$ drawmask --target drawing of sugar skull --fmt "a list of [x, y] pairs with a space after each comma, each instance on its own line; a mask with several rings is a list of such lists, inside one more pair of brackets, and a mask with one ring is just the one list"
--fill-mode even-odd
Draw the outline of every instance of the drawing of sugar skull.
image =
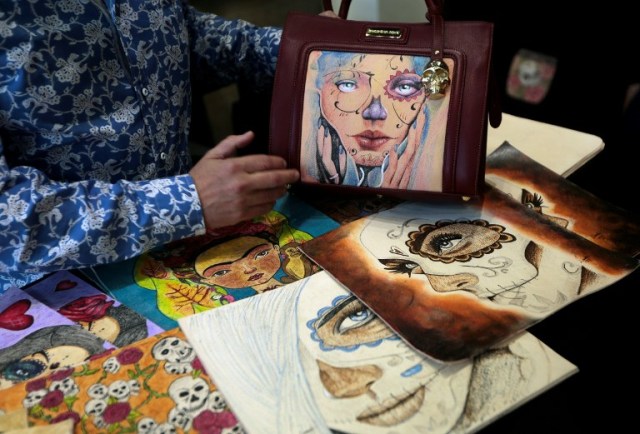
[[443, 207], [431, 213], [423, 206], [416, 215], [439, 215], [435, 218], [408, 218], [399, 223], [391, 223], [384, 218], [372, 217], [363, 229], [359, 239], [366, 250], [378, 260], [380, 266], [390, 273], [404, 275], [409, 279], [424, 279], [427, 288], [439, 293], [466, 293], [498, 304], [521, 307], [533, 314], [545, 314], [557, 308], [569, 299], [577, 296], [583, 275], [583, 269], [578, 259], [538, 242], [511, 229], [509, 224], [498, 217], [480, 215], [476, 212], [466, 212], [456, 208], [451, 215], [442, 215]]
[[433, 94], [426, 93], [422, 75], [430, 59], [424, 56], [396, 55], [335, 51], [312, 51], [309, 56], [301, 137], [301, 180], [308, 182], [399, 188], [420, 188], [433, 189], [441, 184], [441, 177], [435, 180], [416, 173], [415, 167], [424, 168], [423, 163], [435, 164], [441, 161], [449, 98], [438, 98], [450, 78], [440, 73], [454, 66], [443, 63], [429, 71]]
[[70, 377], [68, 377], [61, 380], [53, 380], [48, 390], [53, 391], [58, 390], [62, 391], [65, 397], [75, 395], [79, 392], [79, 388], [76, 383], [74, 379]]
[[193, 368], [191, 364], [197, 356], [191, 345], [186, 341], [176, 337], [166, 337], [157, 342], [152, 349], [152, 355], [157, 360], [166, 362], [165, 366], [165, 370], [172, 374], [182, 374], [191, 372]]
[[42, 400], [47, 394], [48, 390], [43, 388], [37, 390], [29, 391], [26, 396], [23, 400], [23, 406], [28, 409], [29, 409], [39, 404]]
[[325, 283], [306, 288], [301, 292], [298, 310], [298, 328], [300, 332], [302, 362], [316, 402], [331, 428], [346, 432], [388, 433], [391, 428], [395, 432], [448, 432], [458, 419], [462, 410], [459, 402], [465, 401], [467, 388], [463, 386], [471, 376], [471, 365], [442, 364], [422, 356], [407, 345], [358, 299], [348, 293], [327, 274], [314, 275], [316, 282], [324, 278]]
[[173, 381], [170, 386], [168, 391], [169, 395], [176, 404], [177, 407], [185, 410], [191, 414], [195, 413], [206, 408], [210, 392], [209, 386], [205, 380], [199, 377], [195, 378], [188, 376], [183, 376]]
[[189, 430], [195, 417], [199, 415], [203, 410], [208, 410], [208, 405], [210, 393], [210, 389], [208, 383], [200, 377], [194, 378], [190, 376], [183, 376], [173, 381], [169, 386], [168, 393], [171, 398], [175, 403], [175, 407], [170, 411], [169, 418], [177, 425], [186, 430]]
[[137, 422], [136, 428], [137, 426], [137, 432], [140, 434], [151, 434], [157, 426], [158, 425], [155, 421], [155, 420], [149, 417], [145, 417], [141, 419]]
[[126, 402], [131, 395], [138, 395], [140, 388], [139, 383], [135, 380], [127, 381], [121, 380], [117, 380], [109, 385], [108, 390], [108, 395], [116, 400], [120, 402]]
[[92, 417], [96, 421], [101, 420], [101, 417], [107, 407], [107, 401], [104, 399], [90, 399], [85, 405], [85, 415]]

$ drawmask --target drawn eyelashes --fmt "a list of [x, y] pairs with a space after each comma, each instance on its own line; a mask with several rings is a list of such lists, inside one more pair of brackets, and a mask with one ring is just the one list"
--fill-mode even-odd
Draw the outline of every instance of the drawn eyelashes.
[[541, 209], [544, 201], [541, 195], [537, 193], [532, 193], [525, 189], [522, 189], [521, 203], [530, 208], [537, 209]]
[[462, 235], [450, 233], [445, 233], [437, 236], [429, 243], [433, 251], [435, 251], [438, 255], [442, 255], [447, 252], [453, 250], [458, 243], [463, 239]]
[[310, 321], [309, 325], [312, 330], [312, 338], [320, 343], [321, 347], [326, 351], [334, 350], [353, 351], [363, 345], [368, 346], [377, 346], [385, 339], [395, 339], [393, 332], [383, 323], [375, 313], [354, 296], [350, 296], [340, 300], [331, 308], [320, 315], [317, 319]]
[[422, 268], [416, 263], [412, 261], [401, 259], [378, 259], [381, 264], [385, 266], [385, 270], [388, 270], [393, 273], [406, 274], [410, 277], [412, 273], [420, 274], [424, 274]]
[[336, 328], [339, 333], [343, 334], [350, 330], [356, 329], [364, 326], [377, 317], [358, 300], [353, 298], [342, 308], [342, 312], [336, 317], [340, 319], [336, 325]]

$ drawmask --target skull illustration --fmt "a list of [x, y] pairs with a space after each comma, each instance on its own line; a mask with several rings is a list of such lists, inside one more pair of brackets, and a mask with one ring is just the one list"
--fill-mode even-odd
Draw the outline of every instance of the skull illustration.
[[120, 364], [115, 357], [109, 357], [103, 364], [103, 368], [106, 372], [111, 373], [117, 373], [120, 368]]
[[153, 356], [156, 360], [178, 363], [190, 363], [195, 359], [196, 354], [190, 344], [182, 339], [175, 337], [168, 337], [162, 339], [153, 346], [152, 352]]
[[156, 426], [153, 432], [153, 434], [173, 434], [177, 432], [175, 427], [172, 424], [168, 423], [164, 423], [157, 426]]
[[140, 434], [152, 434], [157, 425], [157, 424], [152, 418], [148, 417], [143, 417], [137, 424], [137, 432]]
[[64, 396], [70, 396], [75, 395], [79, 392], [79, 388], [76, 384], [73, 378], [68, 377], [60, 380], [53, 381], [49, 387], [49, 390], [52, 391], [59, 390], [63, 392]]
[[107, 406], [107, 401], [102, 399], [91, 399], [86, 403], [85, 408], [85, 413], [90, 416], [96, 417], [102, 415], [105, 410]]
[[114, 398], [121, 402], [127, 401], [127, 400], [131, 393], [128, 382], [121, 380], [117, 380], [112, 383], [109, 387], [109, 396]]
[[132, 395], [137, 395], [140, 393], [141, 387], [140, 383], [136, 380], [130, 380], [128, 383], [129, 388]]
[[210, 411], [217, 412], [221, 412], [226, 408], [227, 404], [225, 399], [220, 392], [216, 390], [216, 391], [211, 392], [209, 398], [208, 403], [208, 407]]
[[26, 408], [31, 408], [40, 403], [43, 398], [48, 392], [46, 389], [38, 389], [40, 390], [30, 391], [23, 400], [23, 406]]
[[106, 385], [98, 383], [94, 383], [96, 384], [91, 385], [88, 390], [87, 393], [91, 398], [99, 399], [103, 399], [107, 397], [108, 395], [108, 389]]
[[168, 393], [175, 403], [177, 408], [186, 410], [189, 414], [193, 416], [206, 408], [210, 392], [209, 387], [205, 380], [201, 378], [194, 378], [190, 376], [184, 376], [173, 381], [169, 387]]
[[175, 426], [184, 430], [184, 431], [188, 431], [191, 429], [191, 425], [194, 419], [188, 414], [186, 410], [178, 407], [173, 407], [169, 412], [168, 417], [168, 421]]

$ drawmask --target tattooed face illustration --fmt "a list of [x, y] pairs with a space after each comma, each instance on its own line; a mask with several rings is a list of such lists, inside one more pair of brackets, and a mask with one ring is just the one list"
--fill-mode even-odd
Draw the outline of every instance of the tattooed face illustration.
[[347, 432], [387, 432], [391, 429], [406, 432], [419, 428], [424, 430], [427, 425], [437, 420], [439, 424], [453, 424], [458, 416], [452, 404], [465, 399], [466, 387], [452, 387], [453, 381], [467, 382], [471, 371], [469, 365], [442, 364], [427, 358], [414, 351], [406, 344], [377, 316], [358, 299], [336, 284], [329, 275], [318, 274], [314, 279], [326, 279], [326, 284], [301, 293], [298, 309], [298, 326], [300, 333], [302, 360], [316, 401], [331, 428]]
[[466, 291], [480, 298], [492, 299], [498, 295], [518, 298], [530, 282], [538, 277], [537, 260], [541, 249], [530, 240], [513, 234], [503, 225], [480, 219], [446, 219], [430, 222], [423, 219], [411, 219], [396, 227], [376, 223], [374, 218], [363, 230], [360, 239], [364, 247], [375, 256], [383, 267], [390, 272], [405, 274], [410, 277], [426, 279], [436, 292]]
[[357, 164], [364, 166], [380, 166], [395, 146], [399, 146], [407, 135], [410, 126], [415, 119], [426, 97], [421, 82], [422, 69], [426, 59], [409, 56], [371, 55], [325, 52], [319, 65], [322, 70], [320, 89], [320, 99], [323, 116], [339, 135], [341, 143]]

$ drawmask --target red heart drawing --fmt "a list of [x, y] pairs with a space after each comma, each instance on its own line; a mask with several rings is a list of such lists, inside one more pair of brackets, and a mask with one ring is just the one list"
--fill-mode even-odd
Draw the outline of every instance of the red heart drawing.
[[23, 330], [31, 326], [34, 321], [34, 317], [31, 315], [25, 314], [31, 306], [31, 301], [27, 299], [23, 299], [17, 301], [0, 313], [0, 327], [14, 331]]
[[59, 282], [56, 286], [55, 291], [62, 291], [71, 289], [77, 286], [77, 282], [76, 282], [69, 280], [64, 280]]

